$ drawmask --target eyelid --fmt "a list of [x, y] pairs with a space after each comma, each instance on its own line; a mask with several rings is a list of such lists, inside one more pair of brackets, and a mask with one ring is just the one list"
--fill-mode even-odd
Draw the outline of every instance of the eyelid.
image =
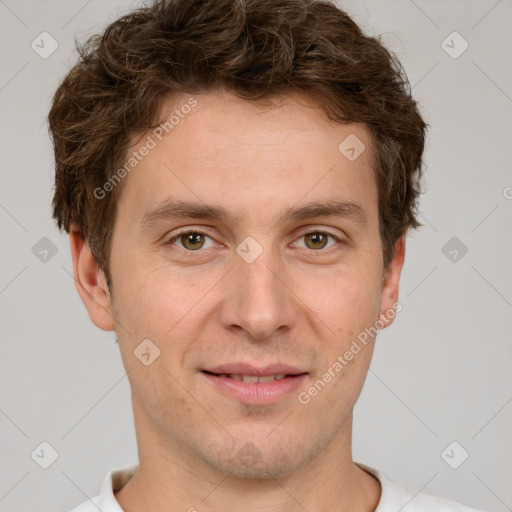
[[342, 241], [346, 236], [339, 228], [336, 233], [332, 232], [326, 227], [316, 226], [306, 226], [303, 231], [299, 231], [300, 234], [296, 237], [301, 237], [307, 234], [316, 233], [321, 233], [329, 235], [336, 239]]

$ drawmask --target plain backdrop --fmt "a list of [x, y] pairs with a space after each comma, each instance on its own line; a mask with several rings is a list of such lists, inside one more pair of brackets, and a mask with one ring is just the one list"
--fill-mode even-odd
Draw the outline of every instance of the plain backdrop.
[[[394, 324], [380, 334], [368, 378], [354, 413], [354, 459], [377, 468], [396, 481], [489, 511], [503, 512], [512, 509], [512, 269], [512, 1], [477, 0], [439, 1], [414, 0], [340, 1], [368, 34], [377, 35], [402, 61], [425, 119], [431, 125], [425, 156], [426, 171], [421, 206], [422, 228], [409, 235], [400, 296], [403, 307]], [[0, 511], [64, 511], [97, 494], [108, 470], [138, 462], [128, 382], [113, 334], [100, 331], [90, 321], [74, 287], [68, 237], [59, 233], [50, 216], [54, 159], [45, 121], [52, 95], [70, 65], [75, 62], [74, 37], [83, 40], [138, 4], [130, 1], [70, 0], [66, 1], [0, 0], [0, 89], [1, 133], [0, 222], [2, 229], [0, 277], [1, 338], [0, 353]], [[47, 469], [40, 467], [52, 459], [58, 457]]]

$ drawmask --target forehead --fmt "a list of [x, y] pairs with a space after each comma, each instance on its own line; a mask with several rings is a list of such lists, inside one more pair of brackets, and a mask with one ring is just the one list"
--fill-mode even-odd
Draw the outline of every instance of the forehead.
[[[120, 200], [120, 208], [130, 208], [139, 222], [150, 207], [165, 201], [168, 196], [205, 203], [223, 204], [234, 213], [233, 217], [256, 215], [263, 209], [272, 209], [279, 203], [290, 206], [301, 201], [310, 202], [317, 198], [338, 196], [340, 200], [355, 202], [368, 202], [364, 210], [376, 210], [376, 190], [371, 163], [371, 141], [367, 128], [361, 124], [339, 124], [327, 119], [325, 113], [309, 98], [295, 94], [284, 95], [263, 101], [244, 100], [228, 92], [217, 91], [193, 95], [178, 95], [168, 99], [162, 107], [162, 123], [142, 136], [130, 152], [140, 153], [143, 146], [151, 147], [128, 174]], [[357, 159], [352, 158], [355, 150]]]

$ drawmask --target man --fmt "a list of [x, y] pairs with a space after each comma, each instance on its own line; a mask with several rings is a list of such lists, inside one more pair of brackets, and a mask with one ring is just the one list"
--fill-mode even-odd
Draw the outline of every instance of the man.
[[140, 464], [109, 472], [99, 495], [74, 511], [245, 511], [348, 510], [357, 512], [410, 510], [423, 511], [472, 511], [466, 506], [392, 483], [380, 471], [352, 461], [352, 413], [370, 364], [377, 331], [391, 324], [400, 306], [398, 295], [407, 229], [419, 225], [415, 217], [426, 129], [397, 61], [374, 39], [366, 36], [346, 14], [328, 2], [297, 0], [166, 0], [139, 9], [111, 24], [100, 38], [93, 38], [80, 49], [80, 59], [57, 90], [49, 117], [56, 158], [54, 215], [60, 228], [69, 231], [76, 287], [94, 324], [104, 330], [115, 330], [130, 383]]

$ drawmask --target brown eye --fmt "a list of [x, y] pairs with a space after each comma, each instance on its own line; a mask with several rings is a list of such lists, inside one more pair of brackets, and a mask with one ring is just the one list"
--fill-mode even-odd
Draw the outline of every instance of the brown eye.
[[311, 249], [323, 249], [326, 245], [328, 241], [329, 235], [325, 233], [319, 232], [312, 232], [304, 235], [305, 242], [307, 247]]
[[182, 244], [186, 249], [195, 250], [200, 249], [204, 245], [204, 241], [203, 234], [199, 233], [187, 233], [180, 236], [180, 240]]
[[[180, 248], [184, 249], [188, 251], [197, 251], [205, 248], [205, 243], [206, 239], [211, 239], [208, 235], [199, 231], [187, 231], [178, 234], [171, 239], [165, 244], [170, 245], [176, 245]], [[211, 246], [213, 245], [213, 240]]]

